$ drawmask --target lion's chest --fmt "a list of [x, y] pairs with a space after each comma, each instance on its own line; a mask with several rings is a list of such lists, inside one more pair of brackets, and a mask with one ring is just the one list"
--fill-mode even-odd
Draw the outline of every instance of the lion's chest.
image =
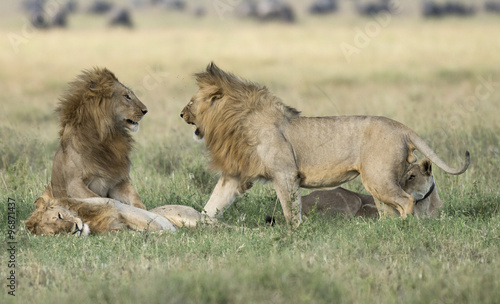
[[88, 188], [95, 193], [102, 197], [108, 197], [108, 194], [111, 188], [113, 188], [116, 184], [116, 182], [113, 182], [108, 179], [106, 179], [98, 177], [94, 177], [88, 184]]

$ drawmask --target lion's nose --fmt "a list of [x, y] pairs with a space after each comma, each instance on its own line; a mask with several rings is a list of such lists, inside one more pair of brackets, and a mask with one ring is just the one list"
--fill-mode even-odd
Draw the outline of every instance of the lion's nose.
[[184, 114], [182, 113], [181, 112], [180, 117], [183, 118]]
[[142, 111], [143, 115], [145, 115], [145, 114], [149, 112], [147, 111], [149, 110], [145, 109], [140, 110]]

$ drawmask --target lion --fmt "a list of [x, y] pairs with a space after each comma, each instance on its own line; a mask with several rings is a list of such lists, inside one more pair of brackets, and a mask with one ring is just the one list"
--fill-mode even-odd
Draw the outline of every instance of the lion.
[[[353, 192], [340, 187], [331, 190], [315, 191], [302, 197], [302, 211], [304, 215], [308, 215], [312, 210], [316, 210], [320, 214], [332, 215], [339, 214], [349, 216], [358, 216], [372, 218], [380, 217], [378, 211], [372, 196]], [[432, 174], [432, 164], [429, 159], [424, 159], [418, 164], [411, 164], [401, 180], [400, 184], [403, 190], [413, 196], [415, 200], [414, 214], [419, 217], [436, 217], [443, 206], [443, 203], [439, 197], [434, 178]]]
[[60, 99], [60, 104], [57, 110], [60, 117], [60, 146], [54, 157], [51, 180], [44, 193], [44, 198], [77, 198], [108, 197], [139, 208], [146, 209], [136, 191], [131, 184], [129, 175], [130, 165], [129, 155], [134, 144], [130, 133], [139, 131], [139, 122], [148, 111], [146, 106], [139, 100], [131, 90], [118, 81], [112, 72], [104, 68], [94, 68], [93, 70], [85, 71], [73, 82], [69, 84], [69, 89]]
[[360, 175], [364, 187], [374, 198], [376, 206], [380, 211], [382, 202], [398, 211], [402, 219], [413, 212], [415, 199], [401, 188], [399, 183], [408, 166], [416, 161], [415, 148], [447, 173], [457, 175], [465, 172], [470, 162], [469, 151], [465, 152], [465, 164], [459, 169], [454, 169], [441, 160], [433, 150], [412, 130], [400, 123], [385, 117], [367, 116], [304, 117], [295, 109], [286, 105], [265, 87], [242, 79], [218, 68], [212, 61], [203, 72], [195, 74], [198, 90], [181, 112], [181, 116], [186, 123], [194, 125], [196, 137], [203, 139], [210, 155], [210, 167], [222, 174], [212, 194], [204, 209], [210, 217], [220, 216], [232, 203], [236, 197], [250, 188], [256, 179], [271, 181], [280, 201], [287, 223], [295, 226], [301, 222], [301, 202], [299, 188], [332, 188], [351, 180]]
[[40, 197], [35, 202], [36, 209], [26, 221], [25, 226], [32, 233], [38, 235], [53, 235], [63, 233], [70, 233], [80, 236], [86, 236], [91, 233], [96, 234], [108, 232], [114, 232], [126, 229], [138, 231], [169, 231], [174, 232], [181, 227], [194, 228], [200, 223], [213, 224], [217, 222], [191, 207], [179, 205], [169, 205], [158, 207], [149, 211], [122, 203], [113, 199], [99, 197], [82, 199], [66, 198], [48, 198]]

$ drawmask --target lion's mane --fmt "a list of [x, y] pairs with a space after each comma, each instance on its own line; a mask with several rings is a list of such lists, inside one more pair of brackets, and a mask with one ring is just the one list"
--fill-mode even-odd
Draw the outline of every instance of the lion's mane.
[[99, 168], [107, 168], [106, 172], [101, 170], [105, 177], [119, 176], [127, 176], [130, 166], [129, 153], [132, 148], [133, 140], [130, 134], [115, 123], [115, 117], [113, 99], [118, 97], [113, 95], [115, 83], [119, 81], [113, 73], [105, 68], [96, 68], [82, 72], [76, 80], [70, 83], [67, 91], [60, 99], [60, 104], [56, 111], [59, 115], [61, 128], [59, 133], [61, 146], [64, 152], [66, 146], [71, 142], [82, 155], [89, 167], [93, 166], [92, 170], [99, 170]]
[[69, 211], [76, 217], [80, 218], [85, 224], [89, 225], [90, 231], [93, 233], [103, 233], [109, 231], [116, 231], [125, 227], [124, 220], [119, 213], [114, 210], [112, 199], [110, 203], [105, 205], [99, 204], [82, 203], [74, 199], [69, 198], [53, 199], [47, 200], [41, 196], [35, 203], [36, 209], [26, 221], [24, 226], [32, 233], [35, 235], [40, 225], [44, 225], [42, 218], [43, 214], [47, 212], [52, 208], [60, 207]]
[[293, 108], [285, 105], [279, 98], [271, 94], [266, 87], [240, 78], [230, 73], [224, 72], [214, 64], [210, 63], [204, 72], [195, 74], [196, 80], [202, 95], [213, 100], [208, 107], [198, 110], [197, 125], [205, 135], [205, 141], [211, 157], [211, 168], [229, 175], [241, 178], [243, 187], [249, 184], [252, 179], [266, 176], [265, 169], [257, 153], [256, 148], [258, 141], [255, 127], [263, 123], [277, 125], [282, 125], [299, 116], [300, 112]]

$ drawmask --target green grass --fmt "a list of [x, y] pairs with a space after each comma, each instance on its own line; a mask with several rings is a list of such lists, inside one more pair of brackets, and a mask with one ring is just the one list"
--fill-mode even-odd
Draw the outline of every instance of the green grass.
[[[356, 27], [364, 27], [370, 19], [344, 15], [322, 18], [301, 17], [299, 25], [261, 24], [231, 19], [221, 20], [212, 15], [200, 20], [178, 14], [144, 11], [137, 15], [138, 28], [132, 31], [103, 29], [100, 21], [80, 14], [68, 30], [37, 32], [16, 54], [7, 42], [0, 50], [0, 90], [3, 94], [0, 110], [0, 255], [0, 303], [239, 303], [497, 303], [500, 296], [500, 208], [499, 173], [500, 165], [500, 86], [496, 85], [487, 97], [470, 102], [484, 78], [500, 83], [500, 44], [491, 33], [500, 32], [500, 20], [486, 15], [465, 20], [453, 19], [427, 22], [416, 18], [396, 18], [348, 64], [339, 48], [340, 43], [353, 41]], [[239, 198], [221, 220], [240, 229], [216, 228], [181, 229], [177, 234], [127, 231], [81, 238], [69, 236], [39, 237], [26, 233], [23, 222], [34, 209], [33, 203], [50, 180], [52, 158], [58, 146], [58, 122], [54, 112], [58, 98], [80, 70], [98, 65], [112, 69], [121, 81], [136, 91], [150, 110], [141, 124], [132, 158], [131, 180], [148, 208], [169, 204], [184, 204], [202, 210], [217, 180], [217, 174], [207, 171], [206, 149], [192, 140], [192, 130], [178, 115], [196, 89], [192, 74], [202, 70], [212, 59], [221, 67], [268, 86], [278, 96], [307, 115], [381, 114], [402, 122], [421, 134], [445, 161], [458, 168], [467, 149], [471, 152], [471, 167], [462, 176], [451, 176], [434, 167], [439, 193], [446, 206], [438, 219], [388, 219], [380, 221], [323, 217], [315, 213], [292, 232], [286, 226], [273, 187], [259, 184]], [[10, 196], [16, 200], [17, 231], [16, 274], [17, 284], [16, 297], [7, 296], [7, 201]], [[10, 14], [0, 21], [0, 37], [20, 32], [23, 21]], [[154, 86], [144, 86], [152, 70], [162, 75]], [[270, 227], [263, 222], [266, 215], [276, 213], [278, 225]], [[365, 192], [358, 179], [346, 185], [349, 189]]]

